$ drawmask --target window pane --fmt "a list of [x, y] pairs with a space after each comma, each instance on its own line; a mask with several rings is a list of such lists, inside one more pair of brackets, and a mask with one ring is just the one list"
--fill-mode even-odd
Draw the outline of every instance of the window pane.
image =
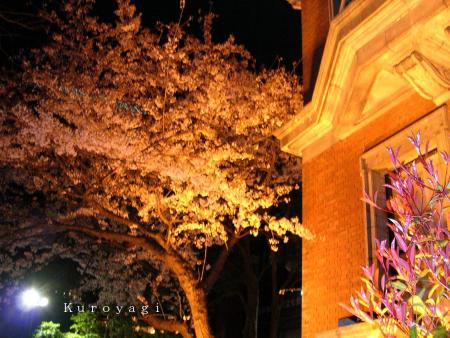
[[342, 0], [331, 0], [332, 14], [332, 16], [333, 18], [338, 15], [340, 7], [341, 1]]

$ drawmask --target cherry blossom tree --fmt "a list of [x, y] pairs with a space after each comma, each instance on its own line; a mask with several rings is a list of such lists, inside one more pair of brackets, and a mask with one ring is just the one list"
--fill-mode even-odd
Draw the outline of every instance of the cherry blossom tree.
[[291, 234], [306, 238], [314, 236], [296, 220], [271, 215], [271, 208], [284, 201], [299, 181], [299, 160], [281, 152], [271, 133], [300, 109], [302, 102], [297, 77], [282, 69], [254, 71], [249, 53], [231, 39], [221, 43], [212, 43], [210, 30], [211, 16], [205, 18], [203, 39], [186, 34], [180, 24], [162, 25], [152, 30], [141, 25], [141, 17], [127, 0], [118, 0], [115, 23], [106, 23], [93, 16], [93, 0], [74, 0], [65, 2], [62, 8], [49, 6], [41, 15], [53, 25], [49, 28], [49, 41], [43, 47], [24, 55], [21, 69], [15, 72], [6, 70], [0, 88], [0, 168], [1, 224], [0, 233], [2, 270], [9, 278], [18, 278], [25, 270], [38, 268], [54, 257], [68, 257], [78, 262], [85, 280], [82, 288], [100, 290], [99, 298], [117, 302], [131, 299], [143, 302], [158, 301], [165, 313], [146, 316], [141, 318], [155, 328], [179, 333], [184, 337], [212, 337], [206, 309], [206, 294], [218, 278], [230, 251], [242, 237], [267, 233], [273, 250]]

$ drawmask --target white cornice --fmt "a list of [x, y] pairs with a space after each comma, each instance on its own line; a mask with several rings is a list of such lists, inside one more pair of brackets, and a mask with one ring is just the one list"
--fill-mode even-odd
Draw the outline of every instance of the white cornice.
[[301, 10], [302, 8], [302, 0], [287, 0], [290, 4], [294, 10]]
[[355, 0], [339, 15], [332, 21], [312, 99], [294, 118], [274, 133], [280, 140], [284, 151], [301, 156], [307, 161], [337, 141], [346, 137], [379, 116], [397, 100], [403, 99], [419, 88], [419, 94], [440, 104], [450, 99], [448, 63], [450, 59], [450, 44], [448, 36], [450, 21], [450, 0]]

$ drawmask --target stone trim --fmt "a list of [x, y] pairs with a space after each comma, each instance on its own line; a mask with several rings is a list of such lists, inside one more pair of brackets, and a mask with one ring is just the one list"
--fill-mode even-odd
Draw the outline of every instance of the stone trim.
[[[383, 114], [388, 108], [405, 100], [416, 91], [440, 105], [449, 97], [449, 75], [446, 66], [450, 57], [450, 42], [448, 38], [450, 10], [448, 0], [355, 0], [350, 3], [349, 7], [332, 21], [324, 52], [320, 69], [312, 100], [292, 120], [273, 133], [280, 139], [283, 151], [303, 157], [305, 163], [340, 140], [344, 139]], [[381, 72], [389, 76], [385, 83], [378, 83], [376, 80]], [[391, 84], [392, 88], [388, 95], [382, 91], [386, 84]], [[370, 109], [365, 108], [370, 98]]]

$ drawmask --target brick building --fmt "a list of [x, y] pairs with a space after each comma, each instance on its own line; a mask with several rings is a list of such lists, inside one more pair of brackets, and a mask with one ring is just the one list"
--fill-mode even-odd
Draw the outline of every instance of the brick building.
[[449, 150], [450, 102], [450, 0], [289, 0], [297, 9], [301, 8], [302, 22], [303, 76], [305, 95], [305, 106], [294, 118], [276, 132], [284, 151], [300, 156], [302, 160], [303, 194], [303, 223], [317, 234], [317, 240], [303, 242], [302, 267], [303, 292], [302, 309], [302, 337], [377, 337], [361, 324], [339, 327], [349, 315], [338, 303], [348, 303], [352, 291], [360, 287], [361, 266], [373, 261], [374, 238], [387, 238], [386, 216], [363, 204], [361, 200], [364, 190], [370, 193], [376, 190], [383, 192], [382, 184], [390, 167], [386, 146], [402, 146], [401, 159], [408, 161], [414, 159], [414, 154], [405, 137], [420, 130], [424, 138], [429, 140], [431, 149]]

